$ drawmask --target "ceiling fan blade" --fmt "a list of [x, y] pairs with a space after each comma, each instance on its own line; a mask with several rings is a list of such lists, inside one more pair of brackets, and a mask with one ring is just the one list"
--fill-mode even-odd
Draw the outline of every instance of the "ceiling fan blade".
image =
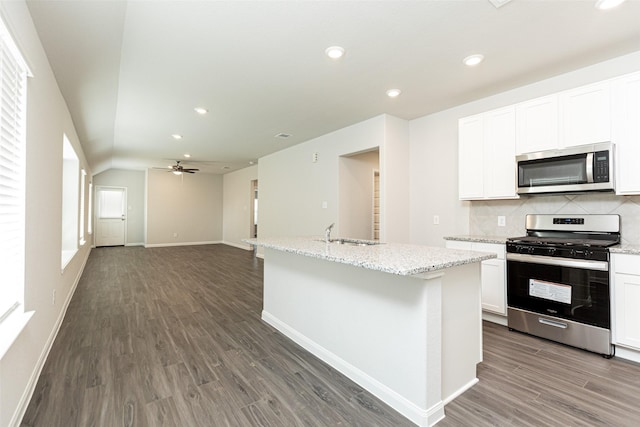
[[192, 172], [199, 171], [199, 169], [195, 168], [183, 168], [182, 170], [186, 172]]

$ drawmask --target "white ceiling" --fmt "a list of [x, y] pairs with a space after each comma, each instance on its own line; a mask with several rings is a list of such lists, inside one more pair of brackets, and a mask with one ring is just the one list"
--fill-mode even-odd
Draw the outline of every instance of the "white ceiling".
[[[168, 165], [167, 159], [178, 159], [190, 152], [192, 160], [216, 162], [197, 166], [206, 171], [222, 173], [243, 167], [265, 155], [383, 113], [406, 119], [412, 119], [640, 49], [640, 0], [630, 0], [611, 11], [595, 10], [593, 0], [556, 1], [515, 0], [497, 9], [488, 0], [404, 1], [89, 1], [26, 0], [94, 174], [110, 168], [132, 169]], [[474, 69], [464, 66], [460, 60], [472, 53], [484, 53], [486, 60]], [[327, 59], [323, 50], [332, 45], [344, 46], [347, 55], [337, 61]], [[387, 98], [385, 91], [391, 87], [403, 90], [397, 99]], [[210, 110], [202, 117], [192, 110], [199, 105]], [[274, 138], [280, 131], [292, 135], [287, 139]], [[174, 132], [185, 136], [179, 142], [170, 137]]]

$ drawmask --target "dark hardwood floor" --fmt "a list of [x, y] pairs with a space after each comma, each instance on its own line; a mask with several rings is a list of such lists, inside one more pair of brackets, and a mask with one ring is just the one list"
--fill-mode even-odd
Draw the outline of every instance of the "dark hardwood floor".
[[[260, 320], [262, 301], [262, 261], [246, 251], [222, 245], [143, 249], [137, 246], [93, 249], [21, 425], [27, 426], [408, 426], [412, 424], [355, 384], [278, 333]], [[634, 426], [640, 423], [640, 366], [617, 359], [607, 360], [599, 356], [507, 330], [499, 325], [484, 323], [484, 361], [478, 367], [479, 383], [446, 407], [447, 416], [438, 426]]]

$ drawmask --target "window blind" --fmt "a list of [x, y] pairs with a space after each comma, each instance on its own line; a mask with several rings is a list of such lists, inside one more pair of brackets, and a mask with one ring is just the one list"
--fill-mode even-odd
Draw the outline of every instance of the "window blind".
[[24, 262], [25, 218], [25, 130], [26, 108], [26, 86], [27, 70], [3, 23], [0, 24], [0, 87], [0, 256], [2, 280], [0, 282], [0, 321], [22, 302], [24, 291], [24, 279], [25, 275]]

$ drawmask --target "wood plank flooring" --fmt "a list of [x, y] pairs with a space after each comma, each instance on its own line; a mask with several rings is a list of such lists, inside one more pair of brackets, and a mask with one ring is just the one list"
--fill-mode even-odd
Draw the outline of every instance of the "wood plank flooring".
[[[252, 253], [223, 245], [159, 248], [123, 247], [93, 249], [21, 425], [26, 426], [408, 426], [413, 425], [363, 389], [281, 335], [260, 319], [262, 300], [262, 260], [253, 258]], [[640, 422], [640, 366], [617, 359], [607, 360], [599, 356], [521, 334], [487, 322], [484, 326], [484, 361], [478, 368], [479, 383], [448, 405], [441, 426], [631, 426]]]

